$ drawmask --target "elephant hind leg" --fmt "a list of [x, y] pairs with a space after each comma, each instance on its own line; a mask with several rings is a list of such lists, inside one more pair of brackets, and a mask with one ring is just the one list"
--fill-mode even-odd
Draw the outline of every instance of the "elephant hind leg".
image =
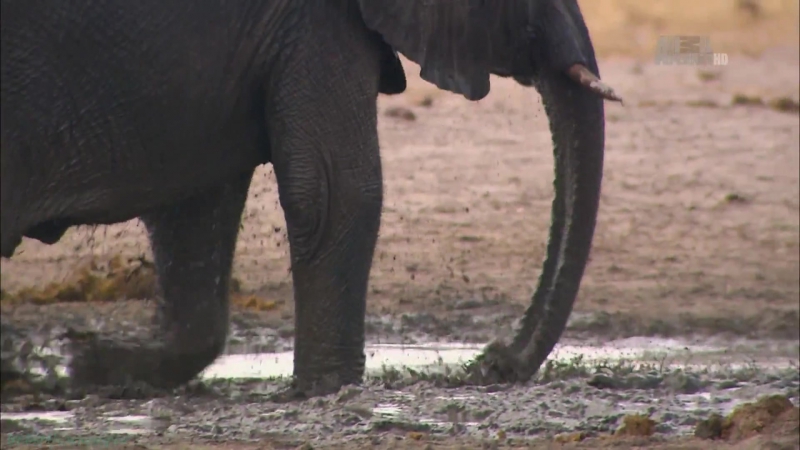
[[11, 163], [7, 161], [6, 153], [2, 153], [2, 171], [0, 179], [0, 256], [4, 258], [11, 258], [17, 247], [22, 241], [23, 235], [20, 223], [20, 217], [23, 213], [20, 200], [18, 202], [18, 194], [20, 190], [14, 182], [12, 175], [17, 175], [10, 169]]
[[25, 232], [24, 236], [30, 238], [38, 240], [43, 243], [49, 245], [57, 243], [66, 232], [72, 224], [69, 220], [54, 219], [49, 221], [43, 222], [31, 227]]
[[149, 338], [92, 337], [85, 340], [73, 339], [71, 373], [74, 383], [100, 385], [125, 385], [132, 381], [143, 382], [155, 387], [169, 388], [188, 382], [215, 360], [224, 350], [228, 333], [230, 276], [237, 235], [253, 171], [249, 171], [222, 185], [173, 205], [161, 208], [142, 217], [149, 233], [163, 298], [157, 316], [159, 326]]
[[4, 258], [11, 258], [15, 251], [17, 247], [21, 242], [22, 236], [17, 233], [11, 232], [10, 228], [3, 227], [0, 231], [0, 256]]

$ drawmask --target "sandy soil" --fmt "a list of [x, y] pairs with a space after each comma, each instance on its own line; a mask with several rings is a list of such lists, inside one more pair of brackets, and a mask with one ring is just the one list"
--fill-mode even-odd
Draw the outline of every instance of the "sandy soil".
[[[800, 339], [800, 175], [800, 129], [796, 108], [800, 84], [796, 1], [672, 0], [594, 0], [581, 2], [601, 58], [602, 76], [626, 99], [626, 106], [607, 105], [607, 155], [601, 210], [594, 247], [570, 331], [572, 336], [680, 335], [729, 333], [759, 338]], [[387, 316], [401, 324], [392, 334], [416, 328], [443, 339], [480, 341], [506, 329], [527, 303], [544, 254], [552, 188], [552, 160], [547, 123], [536, 94], [505, 80], [493, 80], [491, 96], [475, 104], [439, 91], [417, 79], [418, 68], [408, 63], [409, 91], [401, 96], [380, 98], [380, 132], [385, 176], [386, 202], [368, 303], [372, 322]], [[284, 223], [270, 166], [259, 169], [248, 203], [237, 251], [235, 274], [245, 291], [276, 306], [260, 312], [239, 311], [237, 318], [277, 329], [292, 324], [291, 284]], [[66, 278], [82, 260], [119, 255], [134, 257], [149, 253], [141, 225], [133, 221], [120, 225], [70, 231], [58, 245], [48, 246], [26, 240], [11, 260], [2, 260], [2, 288], [8, 292]], [[710, 34], [715, 51], [729, 52], [729, 66], [712, 68], [653, 66], [654, 43], [660, 34]], [[2, 305], [3, 317], [33, 322], [62, 320], [67, 315], [143, 315], [144, 303], [136, 301], [112, 305]], [[419, 440], [402, 433], [390, 439], [368, 442], [376, 448], [477, 448], [487, 441], [464, 437], [425, 436]], [[709, 442], [643, 439], [576, 443], [577, 449], [602, 446], [662, 448], [708, 448]], [[291, 448], [303, 442], [278, 439], [252, 448]], [[767, 448], [764, 437], [721, 448]], [[783, 111], [771, 104], [780, 99], [792, 99], [795, 111]], [[368, 441], [329, 442], [325, 445], [359, 447]], [[514, 443], [493, 441], [493, 448], [517, 448]], [[482, 332], [467, 336], [461, 329], [472, 326]], [[162, 448], [185, 448], [185, 443], [167, 444]], [[545, 441], [532, 448], [550, 448], [552, 441]], [[225, 444], [229, 448], [251, 448], [244, 444]], [[482, 318], [490, 322], [482, 328], [475, 323]], [[291, 329], [279, 333], [290, 338]]]

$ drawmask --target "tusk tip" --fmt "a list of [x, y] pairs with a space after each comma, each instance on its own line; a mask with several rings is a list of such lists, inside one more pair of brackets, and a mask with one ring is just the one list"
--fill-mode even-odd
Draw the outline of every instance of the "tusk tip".
[[613, 89], [602, 81], [584, 66], [580, 64], [575, 64], [568, 69], [566, 73], [569, 78], [595, 94], [607, 100], [618, 102], [624, 106], [624, 103], [621, 97], [615, 93]]

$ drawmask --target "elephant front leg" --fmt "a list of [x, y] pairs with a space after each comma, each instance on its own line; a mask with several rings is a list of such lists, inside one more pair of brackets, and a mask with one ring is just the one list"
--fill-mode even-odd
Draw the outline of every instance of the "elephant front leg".
[[368, 279], [378, 234], [382, 204], [382, 177], [376, 125], [375, 93], [348, 93], [351, 101], [326, 101], [326, 97], [340, 95], [346, 100], [345, 91], [334, 94], [326, 92], [318, 95], [305, 109], [298, 102], [296, 111], [285, 111], [270, 129], [276, 130], [273, 162], [279, 187], [279, 196], [285, 215], [289, 240], [295, 301], [294, 386], [290, 394], [304, 396], [322, 395], [337, 391], [341, 386], [361, 382], [365, 368], [364, 331]]
[[72, 379], [79, 384], [110, 385], [126, 385], [132, 382], [144, 382], [154, 387], [167, 388], [178, 386], [189, 381], [214, 361], [225, 347], [228, 330], [229, 310], [228, 297], [232, 263], [240, 221], [252, 175], [250, 171], [222, 185], [178, 203], [161, 208], [142, 217], [148, 229], [163, 298], [157, 316], [158, 327], [149, 335], [123, 339], [117, 335], [107, 336], [92, 335], [73, 338]]

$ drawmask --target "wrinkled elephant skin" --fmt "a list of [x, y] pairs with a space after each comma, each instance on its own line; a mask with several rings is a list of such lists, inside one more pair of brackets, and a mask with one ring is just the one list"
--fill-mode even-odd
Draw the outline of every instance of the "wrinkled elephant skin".
[[167, 388], [188, 382], [223, 352], [228, 330], [228, 291], [237, 232], [254, 169], [265, 162], [273, 164], [289, 237], [296, 312], [294, 392], [309, 395], [326, 393], [361, 380], [364, 370], [364, 322], [368, 279], [379, 228], [383, 196], [376, 107], [378, 93], [393, 94], [405, 91], [405, 76], [396, 51], [419, 63], [424, 80], [475, 101], [490, 91], [490, 73], [512, 78], [541, 92], [553, 134], [556, 166], [555, 197], [547, 258], [523, 326], [512, 344], [493, 343], [481, 361], [481, 373], [495, 380], [525, 380], [534, 374], [561, 336], [576, 296], [592, 242], [602, 175], [604, 140], [603, 99], [619, 99], [600, 79], [591, 43], [576, 0], [519, 0], [506, 2], [430, 0], [333, 0], [325, 1], [117, 0], [45, 2], [41, 0], [2, 0], [2, 257], [11, 257], [23, 236], [54, 244], [71, 225], [116, 223], [140, 217], [148, 230], [163, 299], [152, 335], [126, 338], [96, 334], [73, 339], [72, 379], [79, 384], [98, 385], [143, 382]]

